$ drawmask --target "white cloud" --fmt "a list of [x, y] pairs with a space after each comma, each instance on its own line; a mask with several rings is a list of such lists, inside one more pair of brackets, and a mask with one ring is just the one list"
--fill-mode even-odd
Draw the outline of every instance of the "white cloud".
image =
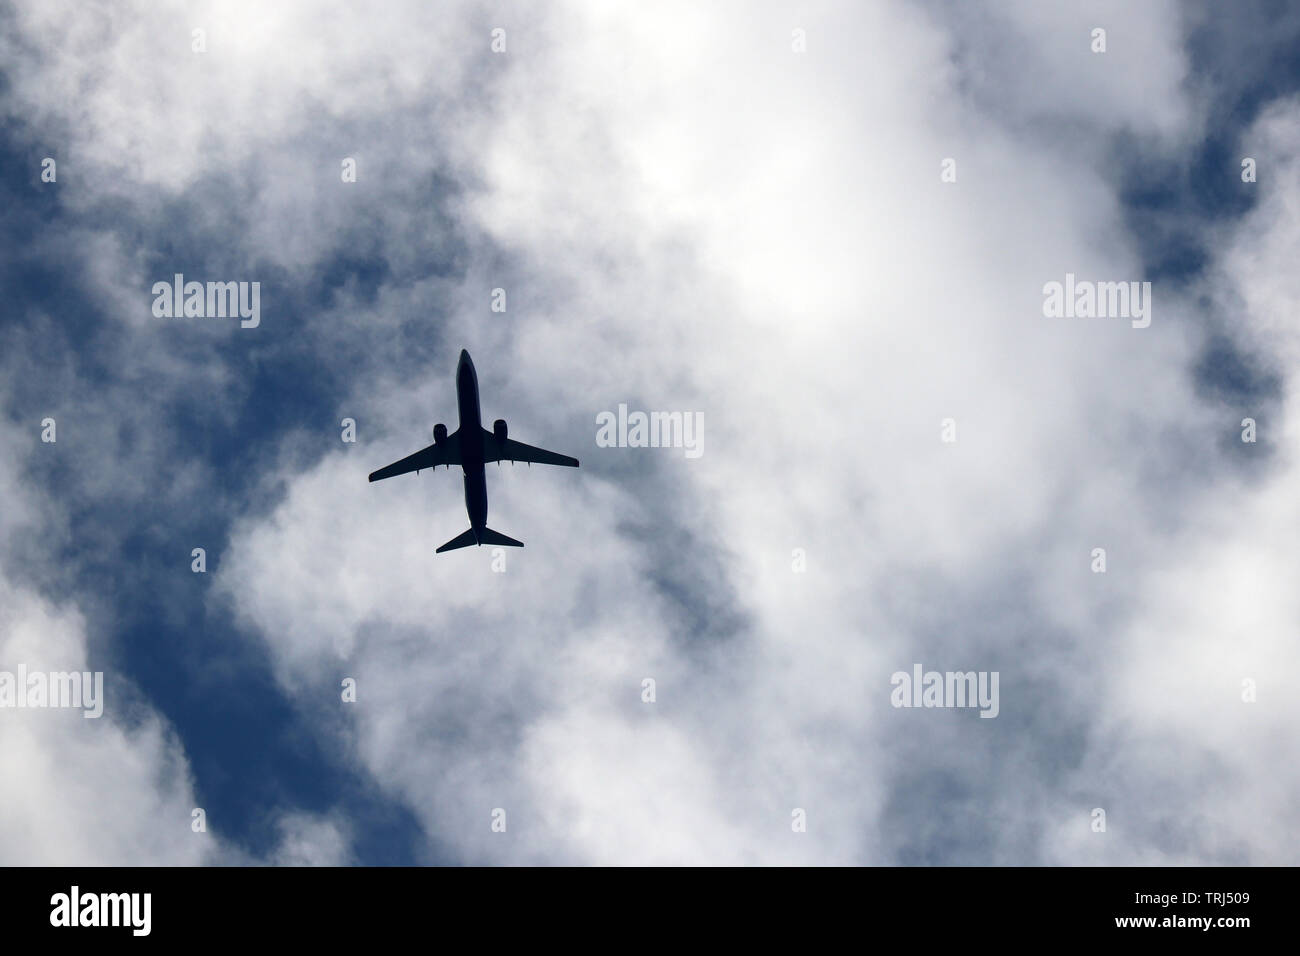
[[[505, 347], [479, 364], [513, 380], [496, 408], [532, 408], [528, 379], [557, 378], [547, 400], [589, 414], [623, 400], [705, 412], [709, 446], [698, 463], [663, 456], [654, 501], [629, 502], [609, 489], [599, 467], [623, 452], [592, 451], [581, 483], [493, 478], [494, 513], [552, 518], [502, 577], [489, 574], [486, 557], [428, 555], [446, 533], [409, 526], [428, 484], [365, 488], [333, 457], [296, 482], [286, 506], [236, 535], [223, 584], [299, 676], [363, 633], [354, 657], [370, 699], [358, 709], [358, 757], [383, 781], [393, 782], [433, 836], [469, 859], [691, 862], [843, 861], [881, 858], [873, 827], [886, 799], [889, 740], [908, 729], [886, 706], [888, 673], [910, 662], [918, 605], [879, 606], [884, 581], [929, 569], [959, 579], [1002, 551], [1045, 541], [1060, 569], [1040, 568], [1046, 599], [1082, 585], [1097, 523], [1115, 530], [1144, 491], [1110, 447], [1132, 429], [1185, 424], [1188, 391], [1177, 374], [1190, 353], [1165, 300], [1157, 329], [1052, 324], [1041, 316], [1041, 284], [1066, 272], [1140, 279], [1111, 193], [1087, 162], [1041, 146], [1017, 124], [970, 118], [947, 62], [952, 41], [934, 24], [891, 8], [845, 22], [812, 20], [810, 53], [791, 54], [788, 16], [775, 7], [745, 18], [701, 10], [593, 11], [571, 7], [555, 19], [556, 37], [512, 73], [474, 136], [483, 145], [483, 186], [465, 206], [478, 224], [525, 264], [527, 280], [544, 289]], [[619, 528], [629, 511], [667, 540], [664, 561], [699, 561], [686, 549], [718, 549], [718, 573], [747, 622], [733, 637], [695, 635]], [[1186, 111], [1175, 90], [1182, 63], [1174, 55], [1147, 63], [1161, 119]], [[488, 808], [509, 803], [524, 816], [511, 842], [488, 830]], [[864, 68], [857, 36], [889, 36], [890, 53]], [[1099, 108], [1089, 113], [1098, 135], [1143, 117]], [[657, 677], [662, 701], [646, 706], [635, 696], [640, 675]], [[938, 443], [939, 420], [953, 415], [963, 432], [956, 448]], [[1159, 367], [1171, 371], [1139, 402], [1129, 386]], [[792, 807], [809, 809], [810, 833], [791, 843]], [[959, 186], [939, 183], [939, 159], [958, 155]], [[457, 515], [456, 492], [438, 478], [439, 514]], [[951, 665], [976, 668], [1000, 649], [983, 645]], [[1088, 604], [1052, 613], [1084, 631]], [[810, 573], [791, 574], [791, 548], [810, 551]], [[394, 397], [375, 411], [388, 426], [408, 403]], [[1105, 470], [1079, 495], [1078, 474]]]
[[[1261, 477], [1221, 478], [1179, 530], [1162, 538], [1162, 563], [1141, 577], [1141, 601], [1112, 652], [1114, 677], [1096, 704], [1100, 724], [1095, 742], [1074, 780], [1080, 788], [1091, 782], [1126, 802], [1112, 845], [1096, 839], [1084, 828], [1064, 823], [1058, 862], [1293, 863], [1297, 856], [1297, 780], [1289, 750], [1300, 712], [1288, 678], [1300, 666], [1295, 641], [1300, 602], [1294, 583], [1300, 519], [1295, 490], [1300, 479], [1300, 399], [1291, 390], [1273, 415], [1247, 404], [1220, 408], [1221, 428], [1244, 458], [1258, 457], [1258, 445], [1237, 443], [1243, 417], [1259, 418], [1259, 441], [1275, 445], [1279, 455]], [[1289, 101], [1273, 106], [1243, 138], [1266, 159], [1269, 175], [1260, 178], [1258, 205], [1229, 232], [1204, 284], [1236, 320], [1231, 332], [1242, 342], [1292, 371], [1300, 358], [1300, 336], [1291, 320], [1300, 290], [1288, 257], [1300, 239], [1300, 103]], [[1146, 790], [1160, 797], [1153, 807], [1132, 798]], [[1166, 846], [1149, 836], [1164, 829]], [[1257, 700], [1247, 704], [1248, 680]]]
[[[66, 124], [88, 176], [136, 196], [159, 188], [180, 195], [208, 175], [252, 178], [231, 200], [232, 255], [306, 272], [321, 265], [355, 211], [335, 190], [339, 157], [359, 155], [373, 240], [395, 269], [373, 304], [346, 292], [307, 329], [324, 347], [345, 323], [373, 330], [377, 367], [403, 358], [391, 314], [454, 303], [444, 338], [476, 352], [488, 415], [509, 417], [513, 436], [582, 457], [580, 473], [493, 469], [491, 525], [528, 543], [495, 575], [486, 552], [431, 553], [465, 523], [454, 472], [366, 485], [365, 472], [414, 450], [451, 405], [451, 367], [353, 383], [363, 441], [306, 466], [280, 462], [286, 497], [267, 515], [259, 502], [236, 528], [217, 575], [219, 587], [267, 644], [279, 679], [327, 736], [414, 812], [435, 846], [471, 862], [887, 862], [914, 857], [1014, 863], [1217, 859], [1235, 847], [1252, 862], [1286, 859], [1264, 828], [1287, 814], [1289, 778], [1248, 769], [1277, 755], [1232, 700], [1237, 672], [1286, 667], [1284, 632], [1296, 608], [1278, 593], [1254, 607], [1251, 639], [1227, 652], [1220, 641], [1253, 582], [1273, 582], [1287, 538], [1232, 537], [1233, 515], [1288, 515], [1278, 485], [1237, 487], [1242, 504], [1215, 505], [1214, 490], [1233, 487], [1213, 442], [1222, 411], [1198, 401], [1186, 371], [1200, 344], [1180, 295], [1157, 283], [1153, 325], [1043, 318], [1041, 285], [1067, 273], [1113, 281], [1144, 278], [1103, 158], [1115, 133], [1149, 132], [1152, 150], [1197, 135], [1176, 10], [1168, 3], [1072, 11], [1024, 2], [990, 19], [910, 8], [564, 4], [540, 16], [504, 10], [511, 51], [494, 60], [474, 15], [366, 17], [348, 7], [214, 11], [206, 61], [188, 52], [189, 17], [172, 12], [107, 44], [92, 27], [29, 72], [12, 95]], [[917, 661], [943, 669], [1002, 669], [1002, 717], [989, 722], [888, 707], [889, 673]], [[705, 456], [594, 448], [594, 414], [622, 402], [705, 413]], [[415, 264], [447, 249], [411, 184], [439, 168], [456, 173], [464, 282], [431, 283]], [[1243, 277], [1253, 317], [1280, 314], [1279, 269], [1244, 236], [1224, 268]], [[288, 825], [287, 859], [341, 859], [344, 829]], [[1102, 850], [1087, 829], [1089, 809], [1112, 802], [1114, 841]], [[1191, 448], [1205, 470], [1169, 492], [1158, 485]], [[54, 93], [95, 77], [92, 100], [70, 113]], [[20, 26], [39, 42], [58, 17], [29, 9]], [[486, 289], [509, 285], [511, 312], [486, 313]], [[1112, 552], [1106, 579], [1087, 572], [1096, 545]], [[1088, 29], [1106, 26], [1110, 52], [1088, 53]], [[1271, 733], [1294, 715], [1259, 704]], [[340, 701], [341, 677], [358, 679], [358, 703]], [[792, 808], [808, 810], [808, 834], [790, 832]], [[790, 51], [792, 27], [808, 30], [808, 53]], [[958, 421], [956, 446], [938, 441], [945, 417]], [[939, 182], [943, 158], [957, 159], [958, 183]], [[808, 550], [808, 573], [791, 573], [794, 547]], [[642, 678], [657, 679], [658, 702], [640, 701]], [[507, 833], [490, 831], [494, 807], [508, 810]], [[1295, 346], [1262, 318], [1264, 342]], [[1217, 767], [1234, 782], [1204, 788]]]
[[[15, 537], [40, 527], [43, 507], [19, 484], [15, 457], [0, 460], [0, 490], [5, 504], [0, 520], [0, 669], [11, 673], [106, 672], [102, 716], [88, 719], [79, 708], [0, 709], [0, 825], [0, 861], [5, 865], [121, 865], [198, 864], [211, 857], [210, 837], [190, 831], [191, 811], [196, 805], [183, 749], [166, 722], [137, 699], [106, 663], [88, 652], [86, 620], [74, 602], [55, 603], [12, 579], [15, 569], [7, 565]], [[17, 429], [0, 424], [0, 442], [7, 448], [31, 447]]]
[[307, 814], [294, 813], [285, 815], [279, 822], [282, 837], [282, 841], [271, 860], [274, 865], [295, 866], [337, 866], [346, 865], [350, 859], [348, 828], [345, 822], [327, 819]]

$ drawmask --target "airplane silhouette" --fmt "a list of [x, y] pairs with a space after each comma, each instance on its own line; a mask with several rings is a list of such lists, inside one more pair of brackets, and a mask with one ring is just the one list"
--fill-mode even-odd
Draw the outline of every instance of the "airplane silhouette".
[[507, 437], [507, 422], [502, 419], [495, 420], [492, 431], [482, 428], [477, 375], [469, 353], [462, 349], [456, 373], [457, 400], [460, 426], [450, 436], [444, 424], [436, 424], [433, 430], [434, 444], [370, 474], [369, 481], [373, 482], [406, 473], [439, 466], [461, 465], [464, 473], [465, 501], [471, 528], [436, 549], [436, 553], [482, 544], [524, 547], [523, 543], [486, 527], [487, 499], [484, 464], [506, 460], [574, 467], [580, 466], [577, 459], [521, 443]]

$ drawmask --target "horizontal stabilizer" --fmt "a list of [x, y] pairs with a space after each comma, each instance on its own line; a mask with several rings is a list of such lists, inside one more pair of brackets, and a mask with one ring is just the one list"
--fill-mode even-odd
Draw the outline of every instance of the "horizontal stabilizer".
[[477, 538], [473, 528], [464, 532], [440, 547], [436, 549], [436, 553], [459, 549], [473, 545], [491, 545], [517, 547], [524, 547], [523, 543], [484, 526], [478, 533]]
[[523, 542], [514, 539], [488, 528], [483, 528], [480, 534], [480, 542], [483, 544], [524, 548]]
[[436, 553], [440, 553], [465, 547], [478, 544], [472, 528], [471, 528], [436, 549]]

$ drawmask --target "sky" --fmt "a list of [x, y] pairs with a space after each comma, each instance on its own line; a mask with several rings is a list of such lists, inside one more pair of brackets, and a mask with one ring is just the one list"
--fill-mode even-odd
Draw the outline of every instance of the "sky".
[[[21, 1], [0, 6], [0, 448], [0, 672], [103, 672], [103, 713], [0, 706], [0, 863], [8, 865], [1294, 865], [1300, 857], [1298, 718], [1300, 409], [1291, 380], [1300, 363], [1300, 12], [1284, 3], [739, 3], [112, 2]], [[468, 524], [454, 470], [367, 483], [367, 474], [428, 444], [435, 422], [457, 427], [453, 374], [462, 348], [474, 355], [486, 419], [507, 418], [511, 437], [580, 458], [580, 470], [488, 466], [489, 525], [527, 547], [433, 553]], [[157, 315], [154, 286], [180, 273], [187, 281], [259, 283], [259, 319]], [[680, 448], [604, 447], [597, 421], [620, 406], [699, 417], [699, 456]], [[1049, 317], [1045, 285], [1077, 280], [1149, 284], [1148, 326], [1126, 316]], [[898, 707], [897, 676], [928, 671], [998, 675], [998, 707]]]

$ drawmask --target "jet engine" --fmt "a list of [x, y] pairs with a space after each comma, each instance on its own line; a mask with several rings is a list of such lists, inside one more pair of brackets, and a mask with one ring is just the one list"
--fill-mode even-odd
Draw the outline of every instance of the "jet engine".
[[433, 433], [435, 444], [441, 444], [447, 439], [447, 428], [445, 424], [439, 423], [434, 426]]
[[507, 424], [505, 420], [501, 419], [497, 419], [494, 423], [493, 428], [493, 435], [498, 441], [503, 442], [507, 439]]

